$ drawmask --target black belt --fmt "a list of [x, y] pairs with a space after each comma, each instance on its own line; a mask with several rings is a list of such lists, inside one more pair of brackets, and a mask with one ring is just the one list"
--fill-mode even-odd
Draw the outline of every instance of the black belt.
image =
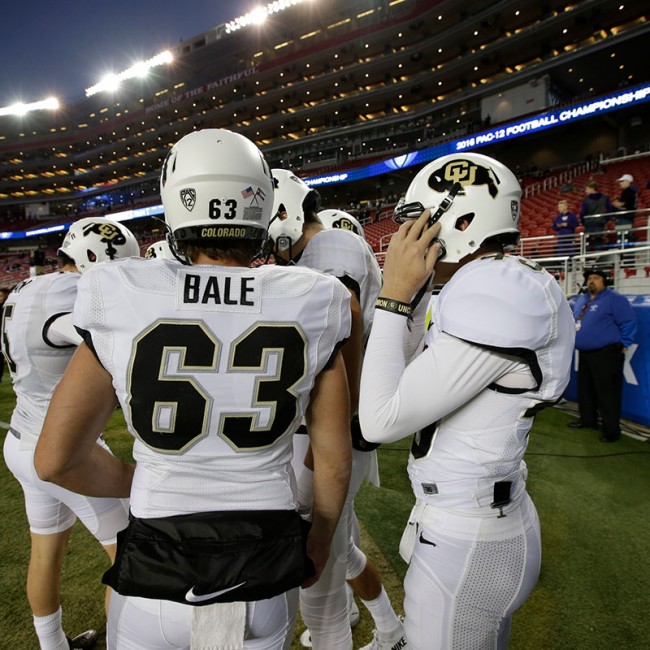
[[500, 513], [498, 517], [500, 518], [505, 516], [502, 509], [511, 502], [511, 493], [512, 481], [500, 481], [494, 483], [493, 498], [493, 502], [490, 504], [491, 508], [499, 509]]

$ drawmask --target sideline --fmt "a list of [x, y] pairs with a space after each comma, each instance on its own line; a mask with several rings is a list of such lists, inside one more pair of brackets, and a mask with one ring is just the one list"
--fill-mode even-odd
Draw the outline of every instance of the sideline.
[[[650, 428], [642, 424], [628, 420], [622, 418], [620, 422], [622, 434], [639, 441], [646, 442], [650, 442]], [[555, 407], [558, 408], [574, 416], [578, 417], [578, 407], [577, 403], [562, 399]]]

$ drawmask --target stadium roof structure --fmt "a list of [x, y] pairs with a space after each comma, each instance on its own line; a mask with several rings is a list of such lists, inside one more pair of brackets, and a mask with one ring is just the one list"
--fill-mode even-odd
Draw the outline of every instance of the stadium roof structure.
[[[157, 173], [169, 147], [187, 131], [207, 127], [232, 128], [257, 142], [273, 166], [290, 167], [307, 178], [431, 148], [437, 144], [481, 132], [489, 125], [616, 93], [624, 87], [640, 87], [648, 81], [648, 67], [641, 53], [650, 29], [643, 3], [605, 0], [576, 0], [571, 3], [554, 0], [442, 0], [314, 0], [287, 5], [283, 12], [270, 13], [262, 24], [251, 23], [234, 30], [223, 24], [185, 41], [172, 50], [172, 61], [151, 71], [146, 78], [125, 79], [117, 92], [98, 92], [50, 111], [0, 116], [0, 231], [9, 217], [23, 216], [32, 204], [46, 204], [50, 217], [67, 217], [99, 204], [135, 207], [157, 203]], [[500, 111], [499, 94], [510, 100], [510, 115], [486, 114], [488, 105]]]

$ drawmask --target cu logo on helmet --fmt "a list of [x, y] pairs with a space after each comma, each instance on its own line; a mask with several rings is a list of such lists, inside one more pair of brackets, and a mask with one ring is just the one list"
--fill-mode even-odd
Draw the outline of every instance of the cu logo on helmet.
[[345, 218], [341, 218], [333, 223], [333, 227], [354, 232], [356, 232], [356, 229], [350, 220]]
[[[105, 253], [111, 261], [116, 258], [118, 252], [115, 246], [120, 246], [126, 244], [126, 238], [123, 232], [116, 226], [112, 224], [94, 222], [83, 227], [83, 231], [84, 237], [93, 234], [98, 235], [101, 243], [107, 244]], [[89, 252], [89, 261], [94, 262], [98, 259], [95, 252], [91, 250]]]
[[122, 245], [126, 243], [126, 239], [122, 231], [113, 224], [101, 223], [95, 223], [89, 224], [83, 228], [84, 237], [90, 234], [95, 234], [100, 236], [100, 241], [116, 245]]
[[435, 190], [441, 192], [450, 189], [454, 183], [459, 183], [462, 187], [486, 185], [490, 195], [493, 199], [497, 196], [498, 192], [497, 184], [499, 180], [492, 169], [477, 165], [471, 161], [463, 159], [457, 159], [449, 162], [442, 169], [435, 172], [431, 177], [429, 181], [430, 186]]

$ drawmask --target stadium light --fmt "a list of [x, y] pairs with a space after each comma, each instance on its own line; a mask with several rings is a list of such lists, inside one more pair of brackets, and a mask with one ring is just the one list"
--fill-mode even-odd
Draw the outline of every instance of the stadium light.
[[30, 112], [37, 110], [57, 110], [60, 106], [59, 102], [54, 96], [41, 101], [29, 103], [25, 103], [19, 102], [7, 107], [0, 108], [0, 116], [13, 115], [22, 116]]
[[284, 10], [290, 7], [310, 0], [276, 0], [263, 7], [257, 7], [246, 14], [235, 19], [225, 23], [226, 33], [231, 33], [252, 24], [262, 24], [270, 15]]
[[86, 89], [84, 94], [88, 97], [103, 91], [113, 91], [117, 89], [122, 81], [131, 78], [144, 78], [152, 68], [165, 64], [170, 64], [173, 60], [173, 54], [169, 51], [165, 51], [147, 60], [138, 62], [129, 68], [117, 74], [110, 74], [105, 77], [98, 83]]
[[251, 22], [254, 24], [262, 24], [265, 22], [268, 15], [264, 8], [258, 7], [251, 12]]

